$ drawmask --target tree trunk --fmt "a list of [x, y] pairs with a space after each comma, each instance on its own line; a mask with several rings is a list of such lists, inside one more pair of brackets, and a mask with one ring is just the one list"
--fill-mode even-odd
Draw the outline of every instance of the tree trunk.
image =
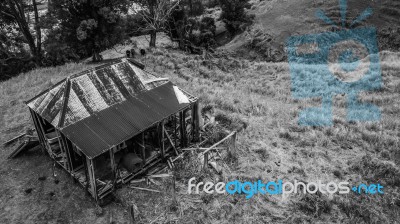
[[156, 30], [152, 30], [150, 33], [150, 41], [149, 46], [152, 47], [156, 47]]
[[193, 5], [192, 0], [187, 1], [189, 2], [189, 7], [190, 11], [189, 14], [192, 15], [193, 15]]
[[34, 11], [35, 22], [36, 40], [36, 47], [35, 58], [36, 64], [40, 66], [41, 64], [41, 56], [42, 58], [41, 51], [41, 29], [39, 25], [39, 17], [36, 0], [32, 0], [33, 7]]

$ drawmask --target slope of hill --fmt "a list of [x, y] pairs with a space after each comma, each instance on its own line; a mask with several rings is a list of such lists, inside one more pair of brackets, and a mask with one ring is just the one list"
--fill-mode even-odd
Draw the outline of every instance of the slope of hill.
[[[223, 177], [211, 173], [181, 174], [177, 182], [177, 205], [173, 205], [171, 196], [166, 193], [167, 184], [155, 185], [162, 193], [154, 193], [123, 188], [120, 193], [128, 195], [125, 201], [117, 201], [102, 208], [96, 207], [89, 196], [60, 169], [54, 168], [51, 159], [37, 151], [28, 152], [13, 161], [5, 159], [13, 148], [0, 148], [0, 223], [107, 223], [111, 220], [117, 223], [126, 223], [128, 219], [127, 203], [136, 204], [135, 214], [139, 223], [164, 223], [175, 220], [179, 223], [252, 223], [269, 222], [278, 223], [327, 222], [352, 223], [394, 223], [400, 219], [400, 153], [399, 149], [400, 123], [398, 116], [400, 112], [400, 77], [399, 54], [383, 52], [381, 56], [384, 86], [381, 91], [362, 94], [362, 99], [380, 106], [383, 115], [381, 122], [349, 123], [345, 120], [346, 108], [346, 96], [335, 97], [334, 122], [333, 127], [301, 127], [297, 125], [298, 112], [303, 108], [319, 104], [317, 100], [294, 101], [291, 96], [290, 74], [286, 63], [254, 62], [227, 57], [216, 58], [205, 60], [201, 57], [161, 48], [149, 51], [147, 56], [137, 58], [146, 65], [148, 70], [165, 77], [200, 97], [202, 105], [214, 105], [218, 113], [246, 121], [249, 127], [238, 135], [238, 156], [232, 159], [232, 172]], [[204, 180], [237, 179], [253, 181], [259, 179], [266, 181], [281, 179], [288, 181], [300, 180], [307, 181], [349, 181], [355, 183], [382, 183], [385, 187], [385, 195], [360, 195], [353, 193], [346, 195], [327, 195], [323, 194], [309, 195], [297, 194], [286, 197], [259, 195], [247, 200], [243, 195], [187, 195], [187, 181], [192, 175]], [[1, 128], [0, 143], [32, 126], [27, 109], [23, 102], [64, 77], [88, 68], [87, 64], [69, 64], [59, 67], [38, 69], [0, 83], [0, 108]], [[184, 163], [181, 172], [187, 171]]]
[[[335, 23], [341, 25], [341, 20], [339, 6], [339, 0], [277, 0], [265, 0], [254, 3], [252, 9], [247, 12], [255, 15], [255, 22], [250, 30], [238, 36], [229, 44], [222, 48], [235, 52], [239, 50], [241, 54], [248, 55], [248, 44], [258, 36], [261, 31], [265, 36], [262, 40], [266, 46], [267, 50], [284, 52], [285, 40], [290, 36], [294, 35], [311, 34], [325, 31], [329, 31], [332, 26], [328, 24], [316, 17], [317, 10], [320, 9]], [[390, 27], [395, 30], [400, 28], [400, 2], [388, 0], [378, 1], [370, 0], [364, 1], [348, 0], [347, 11], [347, 24], [350, 24], [362, 12], [370, 6], [374, 13], [364, 21], [358, 24], [361, 26], [372, 26], [377, 28], [378, 34]], [[379, 49], [384, 50], [391, 47], [381, 41]], [[268, 53], [260, 52], [268, 58]]]

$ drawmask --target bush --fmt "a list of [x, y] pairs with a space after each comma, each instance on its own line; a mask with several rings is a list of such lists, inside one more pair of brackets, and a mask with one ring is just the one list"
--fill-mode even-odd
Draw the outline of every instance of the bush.
[[254, 16], [250, 16], [246, 14], [245, 9], [246, 8], [250, 8], [250, 4], [248, 0], [220, 0], [220, 4], [222, 11], [220, 18], [225, 24], [226, 28], [228, 31], [232, 36], [240, 32], [244, 31], [247, 26], [251, 25], [251, 24], [253, 20]]

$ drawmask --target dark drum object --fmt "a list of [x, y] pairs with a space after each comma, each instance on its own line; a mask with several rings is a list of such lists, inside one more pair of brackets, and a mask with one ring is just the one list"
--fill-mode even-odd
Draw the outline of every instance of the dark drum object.
[[143, 57], [146, 53], [147, 52], [143, 49], [141, 49], [140, 52]]
[[123, 156], [120, 163], [123, 168], [132, 173], [133, 173], [139, 170], [141, 167], [143, 160], [135, 154], [133, 153], [127, 153], [127, 154]]

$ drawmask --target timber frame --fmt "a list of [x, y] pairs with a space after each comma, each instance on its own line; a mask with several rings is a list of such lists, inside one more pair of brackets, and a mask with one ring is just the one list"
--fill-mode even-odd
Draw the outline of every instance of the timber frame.
[[[56, 127], [42, 118], [34, 110], [29, 109], [40, 142], [44, 153], [49, 155], [53, 160], [67, 172], [94, 198], [97, 203], [102, 203], [106, 197], [110, 195], [116, 188], [124, 184], [128, 183], [135, 178], [147, 174], [152, 174], [161, 169], [158, 165], [164, 162], [171, 163], [182, 156], [183, 149], [199, 141], [200, 137], [200, 113], [198, 99], [186, 92], [184, 93], [189, 96], [190, 102], [187, 107], [174, 113], [149, 127], [130, 139], [112, 147], [100, 155], [93, 158], [87, 156]], [[121, 164], [124, 156], [130, 154], [134, 154], [139, 156], [142, 162], [138, 165], [134, 171], [127, 171]], [[153, 149], [149, 155], [147, 155], [149, 148]]]

